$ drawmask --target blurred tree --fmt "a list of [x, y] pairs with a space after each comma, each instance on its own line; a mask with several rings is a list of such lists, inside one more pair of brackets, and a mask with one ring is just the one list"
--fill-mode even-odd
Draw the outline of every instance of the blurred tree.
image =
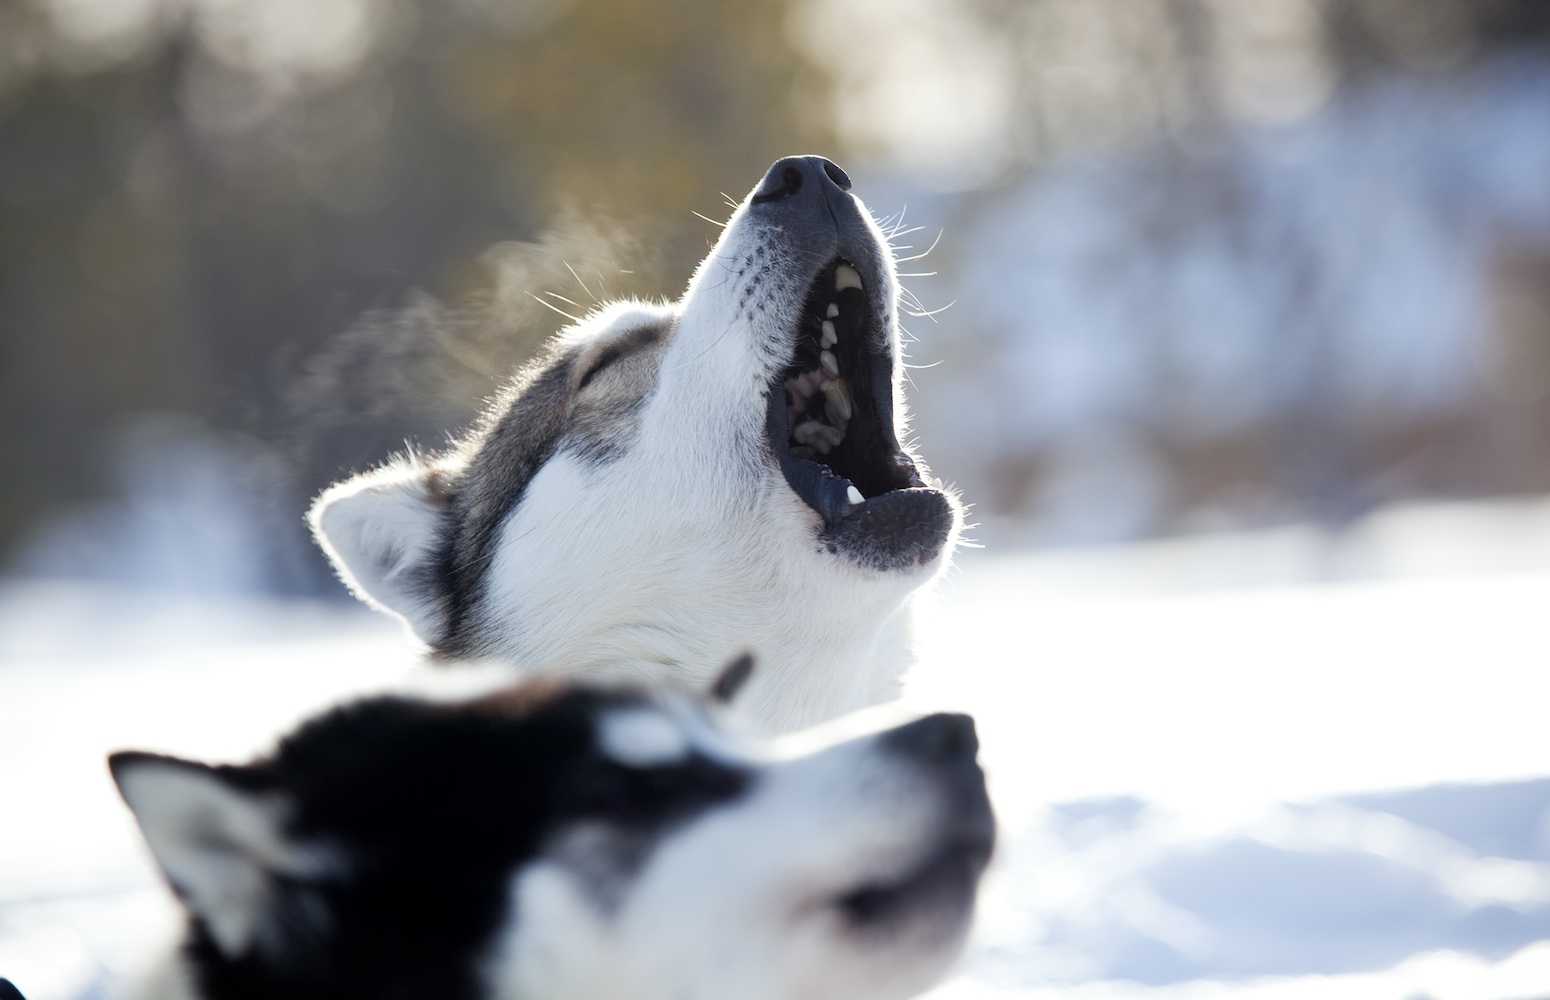
[[983, 43], [1001, 48], [1016, 68], [1007, 126], [1012, 147], [1006, 170], [1011, 174], [1071, 146], [1103, 142], [1139, 142], [1162, 136], [1207, 153], [1221, 141], [1210, 133], [1249, 120], [1297, 118], [1316, 108], [1341, 86], [1385, 74], [1459, 72], [1504, 51], [1550, 53], [1550, 6], [1538, 0], [1208, 0], [967, 0], [961, 9], [981, 25]]
[[[176, 409], [289, 448], [295, 508], [276, 512], [277, 524], [297, 527], [303, 499], [345, 467], [375, 462], [411, 436], [433, 443], [561, 320], [527, 296], [551, 290], [589, 305], [588, 296], [629, 292], [675, 295], [706, 246], [708, 227], [692, 213], [721, 214], [721, 191], [739, 196], [779, 154], [829, 147], [826, 81], [789, 40], [787, 3], [593, 0], [341, 0], [325, 5], [279, 0], [103, 6], [10, 0], [0, 1], [0, 458], [13, 473], [0, 479], [0, 554], [51, 506], [101, 493], [114, 428], [137, 411]], [[484, 253], [499, 240], [532, 241], [563, 216], [567, 228], [528, 248]], [[475, 308], [461, 311], [406, 297], [420, 287]]]
[[[917, 0], [904, 6], [968, 21], [941, 35], [972, 38], [987, 73], [1007, 81], [991, 127], [975, 131], [974, 169], [942, 175], [979, 185], [952, 200], [949, 234], [933, 263], [971, 288], [976, 271], [991, 275], [979, 294], [956, 287], [958, 347], [977, 338], [996, 359], [977, 373], [988, 383], [1021, 351], [1028, 371], [1063, 372], [1041, 388], [1070, 409], [1024, 407], [1016, 389], [982, 389], [983, 427], [1022, 440], [983, 460], [981, 479], [946, 466], [989, 514], [1038, 525], [1046, 507], [1084, 505], [1057, 497], [1066, 466], [1080, 479], [1114, 440], [1113, 475], [1145, 466], [1159, 498], [1117, 531], [1163, 533], [1187, 524], [1264, 524], [1304, 518], [1345, 526], [1378, 504], [1416, 497], [1550, 490], [1545, 438], [1550, 395], [1530, 390], [1550, 327], [1522, 275], [1542, 273], [1545, 182], [1505, 164], [1538, 162], [1550, 125], [1542, 87], [1550, 40], [1550, 5], [1534, 0]], [[1479, 189], [1496, 168], [1523, 190], [1516, 212], [1493, 207]], [[1191, 296], [1226, 275], [1237, 285], [1208, 304]], [[1462, 343], [1491, 359], [1487, 380], [1472, 375]], [[1093, 494], [1144, 493], [1118, 477], [1089, 490]], [[994, 300], [1019, 283], [1027, 292], [1007, 310]], [[1505, 356], [1524, 366], [1518, 377], [1505, 378]], [[1424, 257], [1447, 273], [1426, 273], [1413, 262]], [[1475, 305], [1477, 288], [1506, 300]], [[855, 79], [844, 94], [866, 94], [866, 80]], [[1019, 249], [1065, 229], [1033, 253]], [[1455, 375], [1418, 374], [1450, 363]], [[998, 255], [971, 245], [1001, 240]], [[1494, 272], [1513, 260], [1513, 281]], [[1086, 294], [1052, 294], [1055, 283]], [[1254, 405], [1233, 408], [1235, 391]]]

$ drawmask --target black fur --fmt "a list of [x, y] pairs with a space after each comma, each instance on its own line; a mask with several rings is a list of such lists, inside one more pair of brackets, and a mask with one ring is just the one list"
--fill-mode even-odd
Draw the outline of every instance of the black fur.
[[636, 700], [628, 693], [539, 685], [470, 704], [448, 705], [385, 697], [351, 704], [315, 720], [284, 741], [272, 757], [249, 766], [210, 769], [223, 780], [247, 792], [276, 793], [292, 807], [286, 835], [298, 844], [319, 844], [342, 858], [337, 872], [304, 881], [276, 877], [269, 897], [282, 946], [277, 956], [258, 948], [235, 961], [224, 956], [196, 920], [184, 950], [208, 1000], [318, 1000], [351, 996], [363, 1000], [473, 999], [477, 994], [470, 970], [506, 916], [508, 882], [516, 870], [553, 846], [555, 837], [573, 823], [595, 821], [618, 834], [621, 850], [608, 877], [626, 879], [673, 824], [738, 796], [750, 783], [750, 774], [698, 756], [658, 768], [626, 768], [596, 751], [595, 720]]

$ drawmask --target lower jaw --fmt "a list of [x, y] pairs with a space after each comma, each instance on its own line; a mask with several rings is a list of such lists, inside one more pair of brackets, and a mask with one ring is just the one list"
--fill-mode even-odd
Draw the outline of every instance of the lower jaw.
[[819, 534], [820, 542], [829, 552], [847, 559], [863, 567], [881, 572], [894, 572], [931, 569], [956, 537], [958, 526], [957, 510], [949, 497], [940, 491], [928, 488], [914, 488], [886, 493], [872, 498], [842, 520], [825, 524]]

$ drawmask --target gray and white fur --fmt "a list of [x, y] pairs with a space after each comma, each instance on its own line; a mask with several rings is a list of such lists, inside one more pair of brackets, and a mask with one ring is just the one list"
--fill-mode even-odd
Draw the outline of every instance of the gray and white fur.
[[959, 953], [995, 834], [972, 722], [964, 715], [935, 715], [902, 724], [865, 714], [769, 743], [730, 735], [717, 721], [716, 708], [673, 693], [546, 678], [462, 703], [385, 696], [347, 704], [307, 723], [265, 757], [244, 765], [212, 765], [136, 751], [112, 756], [112, 773], [187, 918], [184, 938], [151, 985], [147, 1000], [399, 1000], [899, 1000], [932, 986]]
[[908, 661], [906, 601], [945, 567], [961, 528], [961, 507], [901, 442], [905, 435], [897, 283], [890, 246], [838, 167], [816, 156], [779, 160], [738, 209], [676, 304], [624, 302], [602, 307], [558, 336], [544, 357], [517, 376], [464, 441], [443, 455], [406, 457], [326, 490], [310, 512], [316, 536], [347, 584], [368, 603], [402, 617], [438, 659], [500, 659], [534, 672], [561, 670], [605, 677], [671, 681], [701, 691], [732, 656], [751, 650], [762, 665], [745, 704], [768, 731], [787, 731], [894, 698]]

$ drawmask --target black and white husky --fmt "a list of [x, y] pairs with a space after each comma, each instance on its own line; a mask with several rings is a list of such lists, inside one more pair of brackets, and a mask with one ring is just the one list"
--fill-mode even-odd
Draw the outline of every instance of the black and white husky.
[[836, 165], [817, 156], [780, 159], [737, 210], [677, 304], [622, 303], [603, 308], [560, 335], [545, 358], [520, 375], [463, 443], [440, 457], [410, 457], [332, 487], [311, 510], [315, 533], [347, 584], [369, 603], [401, 616], [439, 658], [502, 658], [539, 671], [552, 667], [636, 679], [668, 679], [701, 689], [734, 654], [752, 649], [762, 664], [746, 704], [767, 729], [789, 730], [895, 697], [908, 654], [901, 608], [911, 593], [941, 570], [957, 540], [962, 509], [904, 444], [897, 284], [890, 246]]
[[272, 756], [244, 766], [214, 766], [134, 751], [112, 756], [113, 776], [189, 919], [185, 942], [151, 994], [164, 1000], [398, 1000], [881, 1000], [911, 996], [935, 983], [960, 949], [994, 836], [972, 721], [964, 715], [933, 715], [893, 728], [861, 727], [854, 718], [765, 744], [728, 737], [713, 721], [714, 710], [678, 696], [548, 678], [458, 704], [384, 696], [334, 709], [284, 739]]

